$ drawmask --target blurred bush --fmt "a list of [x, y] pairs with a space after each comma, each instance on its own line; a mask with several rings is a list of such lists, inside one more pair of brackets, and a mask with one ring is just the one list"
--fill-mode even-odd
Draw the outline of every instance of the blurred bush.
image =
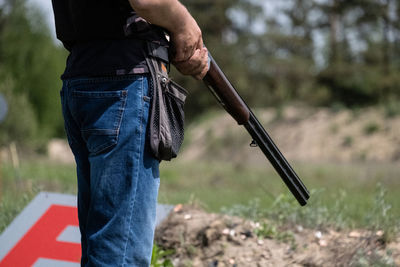
[[38, 125], [33, 108], [28, 99], [26, 93], [16, 93], [14, 88], [15, 84], [11, 78], [7, 78], [0, 83], [0, 91], [7, 102], [8, 106], [8, 110], [6, 118], [0, 125], [0, 146], [8, 144], [14, 141], [23, 144], [29, 144], [35, 139], [38, 129]]

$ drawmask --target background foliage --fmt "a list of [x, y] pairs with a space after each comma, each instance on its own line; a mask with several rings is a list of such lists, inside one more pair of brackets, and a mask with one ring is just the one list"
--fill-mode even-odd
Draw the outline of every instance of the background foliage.
[[[312, 105], [357, 107], [375, 105], [399, 106], [400, 100], [400, 49], [398, 45], [400, 37], [400, 0], [287, 0], [283, 1], [265, 0], [182, 0], [201, 26], [206, 44], [221, 67], [249, 104], [254, 107], [281, 106], [289, 102], [302, 102]], [[10, 111], [6, 121], [0, 124], [0, 146], [13, 140], [22, 143], [33, 142], [40, 143], [50, 137], [62, 135], [63, 129], [58, 94], [61, 84], [59, 77], [64, 68], [66, 52], [53, 38], [38, 9], [27, 5], [26, 0], [6, 0], [0, 2], [0, 92], [6, 96], [10, 105]], [[191, 91], [186, 108], [189, 120], [216, 106], [216, 102], [203, 84], [188, 77], [183, 77], [173, 70], [172, 76]]]
[[66, 54], [63, 48], [56, 44], [50, 33], [49, 27], [45, 24], [43, 16], [37, 8], [27, 5], [26, 0], [7, 0], [0, 5], [0, 91], [7, 100], [9, 108], [6, 120], [0, 124], [0, 146], [15, 141], [37, 148], [47, 139], [54, 136], [59, 136], [63, 134], [63, 124], [61, 118], [61, 112], [58, 93], [61, 88], [61, 82], [59, 77], [64, 67]]
[[[400, 12], [400, 0], [290, 0], [280, 1], [268, 0], [260, 1], [252, 0], [218, 1], [204, 0], [200, 1], [186, 0], [184, 2], [202, 27], [206, 44], [226, 73], [246, 100], [253, 106], [282, 105], [289, 101], [299, 101], [313, 105], [358, 107], [363, 106], [392, 103], [398, 103], [400, 95], [399, 80], [399, 38], [400, 24], [398, 19]], [[192, 89], [195, 97], [191, 97], [189, 107], [196, 111], [207, 109], [212, 102], [209, 94], [204, 94], [202, 86], [184, 78], [179, 78], [187, 87]]]

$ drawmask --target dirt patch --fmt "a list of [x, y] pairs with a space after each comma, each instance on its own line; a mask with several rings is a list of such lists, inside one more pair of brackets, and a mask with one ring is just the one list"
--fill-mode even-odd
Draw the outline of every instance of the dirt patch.
[[170, 258], [175, 266], [212, 266], [216, 267], [225, 266], [355, 266], [371, 266], [378, 263], [382, 266], [400, 266], [400, 239], [387, 245], [383, 241], [381, 231], [373, 232], [362, 230], [339, 232], [331, 230], [320, 231], [304, 229], [300, 226], [293, 227], [296, 229], [282, 228], [278, 230], [283, 234], [272, 239], [256, 233], [261, 227], [259, 223], [236, 217], [218, 214], [209, 214], [197, 208], [186, 206], [177, 206], [174, 212], [156, 229], [156, 243], [165, 250], [171, 249], [175, 252]]

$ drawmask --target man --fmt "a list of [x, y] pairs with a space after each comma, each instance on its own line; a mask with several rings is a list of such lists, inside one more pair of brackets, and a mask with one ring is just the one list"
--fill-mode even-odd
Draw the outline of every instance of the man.
[[[149, 266], [152, 251], [155, 223], [155, 214], [159, 183], [158, 160], [150, 153], [146, 132], [149, 112], [150, 90], [148, 67], [145, 60], [146, 47], [145, 43], [149, 41], [171, 47], [172, 62], [181, 73], [191, 75], [197, 79], [202, 79], [207, 71], [207, 49], [203, 47], [201, 31], [193, 18], [182, 4], [177, 0], [52, 0], [58, 37], [70, 52], [63, 78], [63, 87], [61, 91], [62, 107], [68, 141], [75, 156], [77, 166], [78, 188], [78, 214], [81, 234], [82, 253], [81, 266]], [[143, 28], [135, 23], [143, 22], [142, 18], [152, 24], [164, 28], [170, 35], [169, 45], [162, 34], [153, 27]]]

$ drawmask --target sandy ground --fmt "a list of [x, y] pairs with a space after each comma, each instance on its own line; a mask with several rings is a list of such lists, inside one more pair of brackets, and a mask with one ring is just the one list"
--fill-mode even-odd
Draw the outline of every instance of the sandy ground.
[[217, 214], [209, 214], [197, 208], [178, 205], [166, 220], [156, 229], [156, 242], [165, 250], [171, 249], [175, 252], [171, 257], [174, 266], [203, 266], [207, 267], [234, 266], [400, 266], [400, 238], [389, 243], [384, 242], [382, 231], [373, 232], [362, 230], [356, 230], [339, 232], [327, 229], [323, 231], [305, 229], [299, 225], [289, 229], [278, 229], [283, 233], [290, 233], [289, 238], [277, 237], [271, 238], [255, 235], [261, 224], [240, 218]]

